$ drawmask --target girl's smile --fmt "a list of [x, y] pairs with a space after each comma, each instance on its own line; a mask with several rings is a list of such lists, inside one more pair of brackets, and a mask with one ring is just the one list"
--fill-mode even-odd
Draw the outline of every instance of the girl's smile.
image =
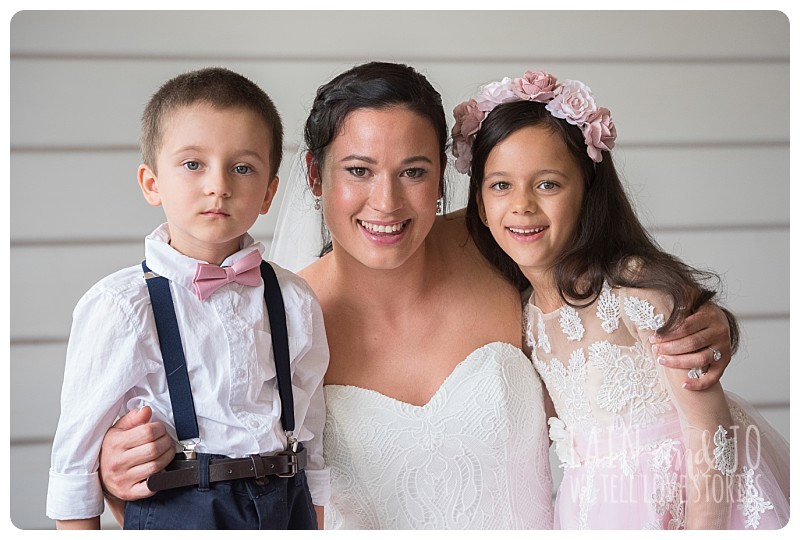
[[547, 278], [550, 269], [560, 254], [570, 247], [575, 233], [584, 193], [584, 183], [580, 169], [571, 157], [562, 139], [547, 128], [528, 126], [513, 133], [494, 147], [487, 158], [480, 196], [484, 218], [498, 244], [518, 265], [534, 286], [548, 284]]

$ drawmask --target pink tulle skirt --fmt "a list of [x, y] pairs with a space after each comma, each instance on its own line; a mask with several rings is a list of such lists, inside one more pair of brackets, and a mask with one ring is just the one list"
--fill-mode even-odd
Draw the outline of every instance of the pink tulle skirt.
[[[617, 435], [612, 438], [575, 438], [575, 447], [582, 464], [565, 470], [555, 503], [555, 529], [684, 529], [686, 517], [686, 491], [685, 448], [678, 418], [674, 417], [669, 421], [637, 432], [635, 438]], [[789, 517], [789, 443], [751, 406], [737, 396], [728, 392], [726, 394], [737, 429], [737, 466], [735, 474], [710, 489], [705, 494], [732, 502], [720, 508], [720, 504], [710, 505], [713, 512], [719, 513], [718, 528], [737, 529], [778, 529], [787, 524]]]

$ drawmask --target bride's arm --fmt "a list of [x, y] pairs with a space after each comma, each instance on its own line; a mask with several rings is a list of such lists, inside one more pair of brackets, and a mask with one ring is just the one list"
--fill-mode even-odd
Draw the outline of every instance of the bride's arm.
[[[733, 350], [728, 312], [711, 302], [707, 302], [669, 333], [663, 336], [654, 335], [650, 344], [654, 355], [659, 358], [665, 367], [687, 370], [695, 367], [707, 369], [706, 375], [699, 379], [683, 379], [683, 387], [690, 390], [705, 390], [717, 383], [730, 362]], [[714, 350], [719, 351], [721, 360], [714, 361]]]

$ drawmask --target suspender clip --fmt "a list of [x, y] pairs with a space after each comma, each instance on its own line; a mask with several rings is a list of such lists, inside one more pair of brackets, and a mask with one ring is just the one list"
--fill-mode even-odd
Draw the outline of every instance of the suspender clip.
[[198, 441], [192, 440], [188, 440], [186, 441], [178, 441], [178, 444], [181, 448], [180, 452], [184, 455], [186, 460], [191, 460], [196, 459], [196, 453], [195, 449]]
[[298, 452], [299, 443], [297, 439], [294, 435], [292, 431], [286, 431], [287, 441], [287, 448], [294, 452]]

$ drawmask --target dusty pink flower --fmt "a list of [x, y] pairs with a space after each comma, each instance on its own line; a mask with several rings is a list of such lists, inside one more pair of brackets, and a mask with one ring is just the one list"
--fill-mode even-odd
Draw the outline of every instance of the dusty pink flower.
[[468, 138], [453, 139], [452, 153], [456, 157], [455, 166], [456, 170], [464, 174], [468, 174], [472, 158], [472, 152], [471, 152], [474, 135], [472, 135]]
[[460, 173], [468, 174], [472, 159], [472, 147], [477, 134], [488, 114], [500, 104], [518, 101], [532, 101], [545, 104], [545, 108], [554, 116], [580, 128], [584, 136], [587, 152], [593, 161], [602, 162], [602, 151], [609, 151], [614, 147], [617, 134], [616, 129], [608, 109], [597, 107], [590, 88], [581, 82], [568, 80], [558, 85], [556, 77], [544, 71], [528, 71], [520, 78], [512, 79], [507, 77], [499, 81], [490, 83], [482, 87], [476, 99], [472, 99], [458, 105], [454, 110], [455, 124], [452, 130], [452, 152], [456, 159], [455, 167]]
[[565, 81], [565, 83], [557, 88], [553, 100], [546, 104], [546, 108], [554, 116], [565, 120], [572, 125], [579, 125], [585, 122], [588, 117], [597, 110], [594, 98], [589, 87], [579, 81]]
[[513, 80], [506, 77], [499, 81], [488, 84], [483, 87], [477, 98], [477, 105], [478, 109], [488, 113], [498, 105], [509, 101], [513, 101], [517, 99], [511, 88]]
[[527, 70], [522, 78], [514, 79], [511, 86], [513, 92], [519, 98], [525, 100], [542, 102], [543, 103], [553, 98], [557, 80], [556, 77], [544, 71], [533, 71]]
[[453, 155], [457, 158], [455, 164], [457, 170], [465, 174], [468, 173], [472, 157], [471, 147], [474, 140], [474, 135], [480, 128], [483, 120], [487, 114], [478, 109], [477, 103], [473, 98], [456, 106], [454, 110], [455, 123], [451, 132], [453, 141], [452, 148]]
[[602, 150], [611, 150], [615, 145], [615, 140], [617, 135], [615, 126], [608, 109], [601, 107], [589, 116], [582, 129], [587, 147], [587, 151], [593, 161], [598, 162], [602, 161]]
[[452, 131], [453, 137], [460, 136], [466, 137], [475, 133], [478, 131], [485, 116], [485, 114], [477, 108], [477, 103], [473, 98], [456, 106], [453, 112], [455, 119], [455, 124]]

